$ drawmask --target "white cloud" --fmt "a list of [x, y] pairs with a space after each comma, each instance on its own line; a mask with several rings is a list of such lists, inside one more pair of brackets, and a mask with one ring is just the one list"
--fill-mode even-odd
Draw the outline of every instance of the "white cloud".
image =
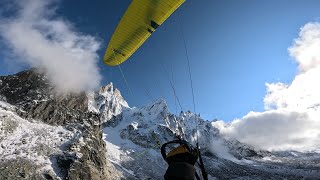
[[223, 139], [212, 139], [210, 143], [209, 150], [217, 156], [221, 158], [229, 160], [235, 162], [239, 163], [239, 160], [235, 158], [231, 153], [230, 155], [227, 145], [221, 140]]
[[258, 148], [269, 150], [312, 150], [320, 148], [320, 87], [319, 81], [320, 73], [320, 23], [309, 23], [302, 27], [298, 37], [289, 49], [289, 53], [296, 61], [299, 67], [299, 71], [290, 85], [281, 82], [275, 83], [267, 83], [267, 93], [264, 99], [266, 112], [251, 112], [241, 119], [235, 120], [228, 125], [221, 121], [212, 124], [219, 128], [222, 134], [236, 138], [240, 141], [254, 146]]
[[21, 0], [19, 1], [9, 1], [17, 5], [17, 13], [10, 17], [0, 18], [0, 35], [4, 39], [14, 55], [20, 59], [12, 59], [18, 66], [19, 60], [30, 65], [30, 66], [40, 68], [46, 72], [50, 81], [55, 87], [57, 91], [61, 93], [78, 92], [89, 90], [98, 87], [101, 79], [97, 65], [98, 57], [97, 50], [99, 49], [100, 43], [93, 37], [89, 35], [85, 35], [75, 31], [71, 24], [67, 21], [61, 18], [57, 18], [55, 12], [57, 0]]
[[320, 147], [320, 124], [318, 119], [319, 115], [319, 112], [315, 113], [314, 111], [299, 112], [281, 109], [283, 110], [272, 110], [260, 113], [255, 112], [251, 112], [240, 120], [234, 120], [231, 124], [226, 126], [223, 122], [215, 122], [214, 125], [219, 128], [221, 133], [228, 136], [234, 137], [240, 140], [257, 148], [269, 150], [311, 150]]
[[288, 49], [291, 56], [295, 58], [295, 59], [299, 64], [300, 71], [304, 72], [310, 70], [310, 69], [319, 67], [320, 63], [320, 50], [319, 52], [320, 44], [320, 23], [308, 23], [300, 29], [299, 38], [295, 40], [294, 45]]

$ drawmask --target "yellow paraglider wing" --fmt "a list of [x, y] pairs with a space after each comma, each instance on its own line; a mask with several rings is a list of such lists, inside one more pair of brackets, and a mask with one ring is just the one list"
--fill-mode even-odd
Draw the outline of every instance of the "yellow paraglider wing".
[[104, 62], [108, 65], [113, 66], [121, 64], [129, 58], [147, 39], [156, 29], [159, 26], [186, 0], [133, 0], [129, 7], [122, 18], [115, 31], [110, 41], [104, 57]]

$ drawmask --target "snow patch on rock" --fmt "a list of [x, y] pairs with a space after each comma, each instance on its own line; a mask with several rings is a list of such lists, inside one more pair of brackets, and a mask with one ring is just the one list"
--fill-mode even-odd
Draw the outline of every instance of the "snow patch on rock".
[[64, 145], [68, 144], [71, 139], [73, 139], [74, 133], [60, 126], [51, 126], [37, 121], [31, 120], [29, 121], [21, 118], [10, 110], [14, 109], [14, 107], [4, 102], [0, 102], [0, 158], [2, 161], [20, 158], [27, 159], [33, 162], [33, 163], [42, 167], [40, 171], [53, 171], [53, 164], [50, 159], [50, 155], [61, 154], [62, 152], [60, 148]]

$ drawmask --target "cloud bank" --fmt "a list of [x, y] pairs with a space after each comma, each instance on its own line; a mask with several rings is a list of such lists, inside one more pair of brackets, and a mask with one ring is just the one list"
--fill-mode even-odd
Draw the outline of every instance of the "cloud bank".
[[290, 56], [298, 63], [298, 72], [291, 84], [287, 84], [279, 82], [266, 84], [267, 92], [264, 101], [266, 112], [250, 112], [241, 119], [237, 119], [227, 125], [222, 121], [214, 122], [213, 126], [219, 128], [221, 133], [227, 137], [232, 137], [258, 148], [268, 150], [292, 150], [303, 151], [319, 149], [320, 145], [320, 85], [319, 81], [320, 75], [320, 23], [308, 23], [301, 28], [298, 38], [294, 40], [293, 45], [288, 49]]
[[93, 89], [99, 86], [101, 78], [97, 65], [98, 57], [97, 51], [99, 48], [100, 44], [94, 37], [77, 32], [69, 22], [60, 17], [55, 13], [57, 0], [17, 0], [15, 1], [7, 1], [15, 5], [10, 4], [8, 9], [14, 7], [11, 14], [6, 16], [2, 15], [0, 18], [0, 36], [10, 50], [12, 55], [17, 58], [10, 59], [18, 66], [21, 62], [26, 63], [32, 67], [40, 68], [45, 71], [50, 81], [59, 93], [76, 93], [88, 90]]

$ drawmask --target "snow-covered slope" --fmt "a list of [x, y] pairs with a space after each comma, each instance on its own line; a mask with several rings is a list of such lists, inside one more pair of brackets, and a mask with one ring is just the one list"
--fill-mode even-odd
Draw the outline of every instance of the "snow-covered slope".
[[140, 109], [136, 108], [127, 108], [122, 113], [117, 116], [115, 116], [110, 120], [105, 123], [104, 134], [104, 139], [106, 140], [107, 150], [107, 158], [116, 165], [121, 172], [122, 170], [124, 178], [131, 178], [142, 179], [153, 178], [158, 179], [162, 177], [162, 173], [165, 171], [166, 165], [159, 153], [160, 144], [171, 139], [174, 136], [170, 130], [166, 126], [165, 121], [162, 120], [166, 117], [167, 107], [162, 100]]
[[[33, 166], [39, 174], [46, 174], [55, 177], [55, 173], [54, 170], [56, 162], [54, 158], [49, 158], [52, 156], [56, 156], [63, 153], [62, 149], [68, 144], [72, 143], [75, 133], [60, 126], [51, 126], [35, 120], [26, 120], [18, 116], [14, 111], [17, 108], [5, 102], [0, 101], [0, 145], [1, 143], [0, 152], [0, 159], [1, 163], [4, 163], [17, 161], [17, 165], [19, 165], [21, 170], [20, 177], [31, 178], [38, 173], [34, 172], [31, 172], [35, 174], [26, 174], [22, 168], [32, 168], [23, 166], [27, 164]], [[0, 174], [1, 177], [14, 178], [9, 176], [1, 176], [6, 172], [2, 171]], [[20, 164], [22, 160], [24, 163]], [[11, 168], [9, 171], [13, 171]]]
[[0, 116], [0, 179], [12, 180], [21, 179], [67, 179], [103, 179], [106, 177], [110, 177], [110, 173], [116, 174], [106, 159], [105, 154], [105, 144], [102, 138], [101, 122], [99, 116], [95, 113], [88, 110], [88, 99], [86, 93], [60, 95], [54, 92], [46, 76], [35, 69], [34, 69], [7, 76], [0, 76], [0, 97], [1, 101]]

